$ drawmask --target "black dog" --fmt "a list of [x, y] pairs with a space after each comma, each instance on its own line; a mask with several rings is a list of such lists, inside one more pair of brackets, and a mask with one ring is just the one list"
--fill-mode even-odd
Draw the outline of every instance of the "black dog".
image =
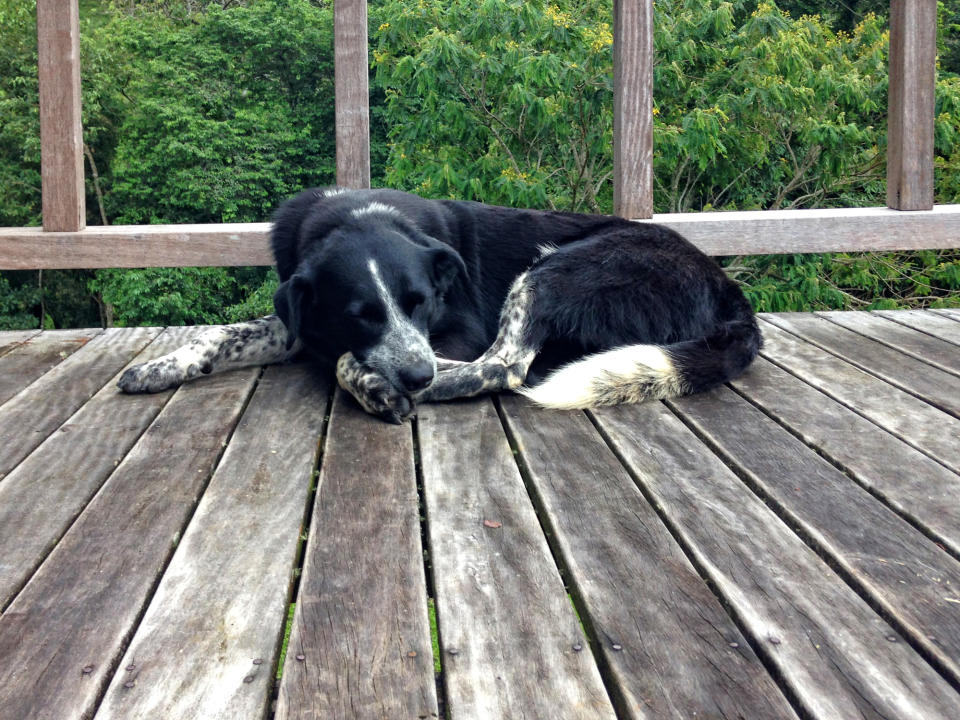
[[513, 389], [548, 407], [579, 408], [690, 394], [713, 387], [739, 375], [756, 356], [762, 340], [748, 301], [714, 262], [673, 231], [665, 227], [607, 216], [511, 209], [461, 201], [428, 200], [394, 190], [308, 190], [284, 204], [274, 218], [271, 239], [281, 284], [274, 298], [277, 315], [206, 331], [199, 339], [162, 358], [130, 368], [118, 382], [124, 392], [154, 392], [224, 368], [281, 361], [302, 350], [336, 370], [339, 382], [368, 411], [394, 423], [408, 416], [418, 403]]

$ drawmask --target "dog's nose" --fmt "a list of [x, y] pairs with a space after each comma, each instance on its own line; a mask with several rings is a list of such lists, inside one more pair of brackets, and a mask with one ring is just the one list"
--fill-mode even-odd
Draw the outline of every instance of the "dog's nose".
[[415, 392], [423, 389], [430, 385], [434, 377], [434, 369], [432, 363], [420, 362], [403, 368], [399, 372], [399, 378], [405, 389], [409, 392]]

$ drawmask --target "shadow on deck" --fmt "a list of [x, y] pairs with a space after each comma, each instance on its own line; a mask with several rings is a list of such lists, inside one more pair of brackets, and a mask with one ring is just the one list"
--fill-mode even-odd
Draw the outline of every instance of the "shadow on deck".
[[[423, 407], [413, 424], [383, 425], [296, 365], [235, 371], [156, 395], [120, 396], [113, 384], [125, 365], [167, 352], [192, 334], [189, 328], [0, 333], [0, 718], [451, 718], [915, 718], [957, 720], [960, 707], [960, 310], [945, 311], [764, 315], [765, 351], [748, 373], [728, 387], [682, 400], [582, 413], [540, 411], [513, 395]], [[439, 624], [439, 648], [431, 649], [431, 607]]]

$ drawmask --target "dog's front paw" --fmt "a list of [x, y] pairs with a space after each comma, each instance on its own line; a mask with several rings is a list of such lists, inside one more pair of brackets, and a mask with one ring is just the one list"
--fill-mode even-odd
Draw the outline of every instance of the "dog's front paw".
[[118, 388], [125, 393], [154, 393], [178, 386], [184, 382], [200, 374], [202, 370], [197, 364], [182, 364], [172, 355], [129, 367], [121, 376], [117, 383]]
[[351, 353], [347, 353], [339, 359], [337, 366], [337, 378], [341, 387], [352, 395], [358, 401], [365, 411], [381, 419], [394, 424], [400, 424], [412, 414], [415, 406], [411, 398], [396, 388], [381, 374], [357, 362]]

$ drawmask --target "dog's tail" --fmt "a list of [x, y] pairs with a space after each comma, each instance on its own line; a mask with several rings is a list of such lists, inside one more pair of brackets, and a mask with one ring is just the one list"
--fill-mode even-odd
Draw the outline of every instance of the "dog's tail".
[[758, 353], [762, 343], [762, 338], [755, 319], [749, 316], [723, 323], [715, 332], [704, 338], [667, 345], [629, 345], [590, 355], [556, 370], [541, 383], [518, 391], [542, 406], [561, 409], [576, 409], [639, 402], [650, 399], [660, 399], [690, 394], [707, 390], [734, 378], [744, 371]]

